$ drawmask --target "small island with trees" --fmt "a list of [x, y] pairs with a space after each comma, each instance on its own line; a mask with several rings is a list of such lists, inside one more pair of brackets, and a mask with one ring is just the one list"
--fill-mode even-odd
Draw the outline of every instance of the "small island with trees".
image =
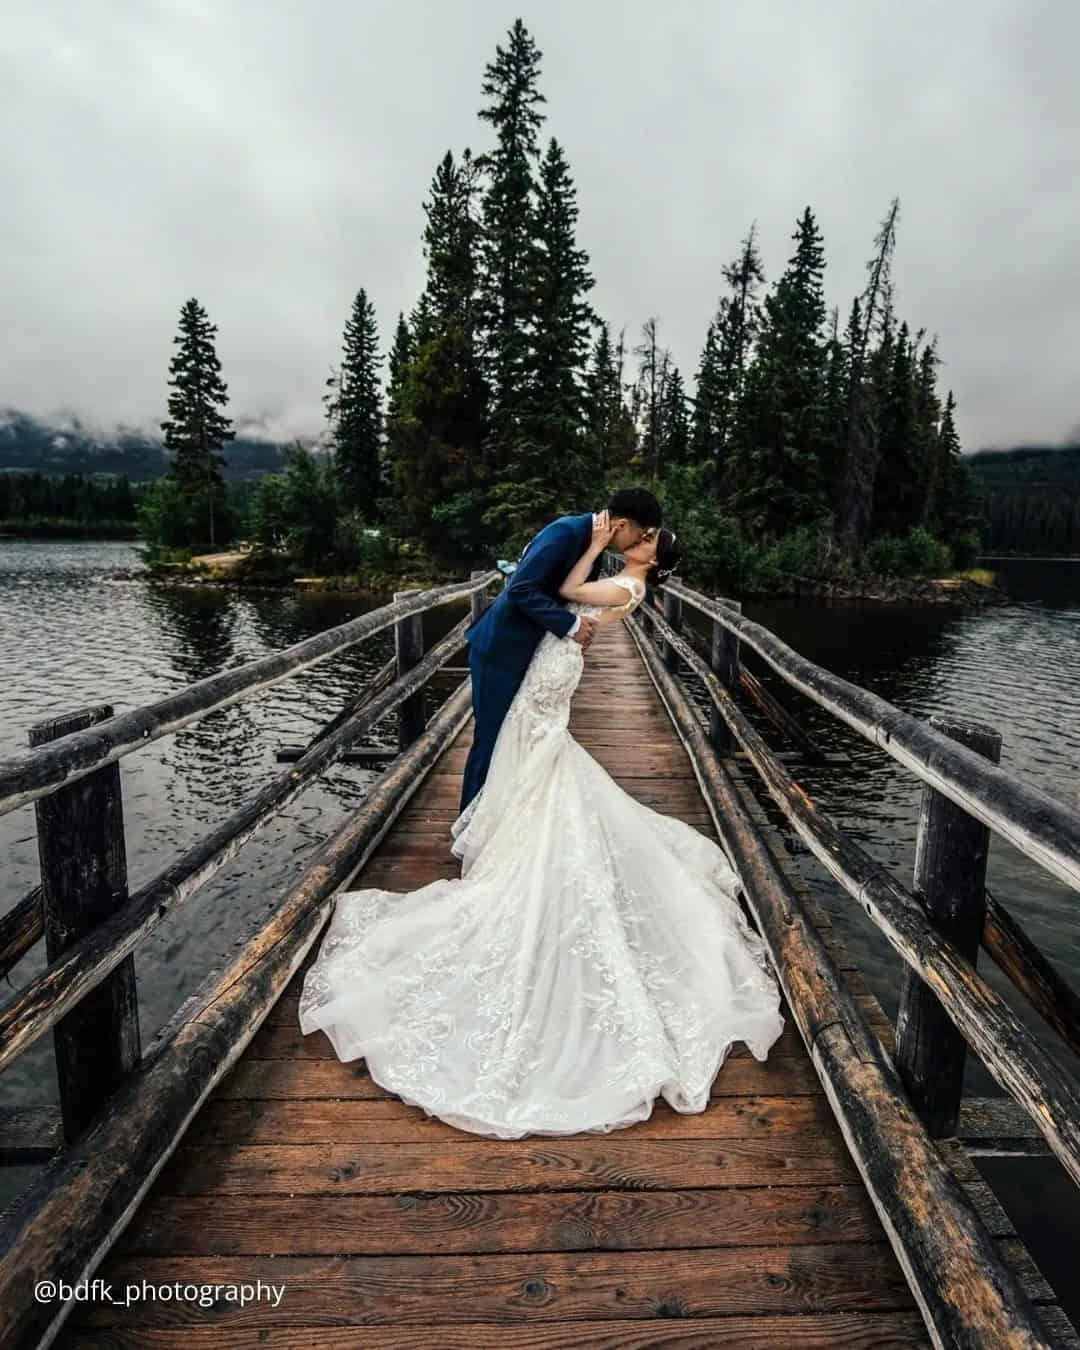
[[563, 511], [591, 509], [615, 484], [648, 483], [686, 543], [688, 582], [704, 588], [848, 595], [994, 595], [989, 574], [972, 567], [985, 542], [1051, 530], [1061, 552], [1080, 551], [1080, 493], [1053, 502], [1049, 514], [990, 499], [977, 457], [962, 457], [953, 391], [939, 392], [937, 340], [896, 314], [892, 271], [900, 201], [891, 201], [874, 239], [864, 291], [852, 299], [843, 320], [824, 298], [825, 243], [809, 204], [795, 222], [787, 266], [768, 291], [754, 223], [722, 272], [724, 289], [704, 336], [692, 398], [652, 315], [633, 346], [592, 308], [590, 258], [578, 245], [576, 192], [565, 150], [553, 137], [541, 144], [540, 51], [519, 19], [485, 71], [481, 116], [495, 142], [483, 155], [446, 150], [423, 202], [426, 285], [408, 316], [400, 312], [385, 352], [369, 293], [359, 288], [344, 326], [340, 365], [326, 380], [324, 434], [288, 446], [278, 470], [226, 483], [226, 449], [234, 439], [211, 317], [194, 296], [182, 306], [169, 375], [168, 417], [161, 423], [168, 472], [147, 484], [0, 473], [0, 525], [82, 519], [89, 534], [141, 537], [152, 576], [229, 576], [238, 584], [308, 583], [383, 591], [411, 580], [442, 580], [516, 552], [540, 525]]

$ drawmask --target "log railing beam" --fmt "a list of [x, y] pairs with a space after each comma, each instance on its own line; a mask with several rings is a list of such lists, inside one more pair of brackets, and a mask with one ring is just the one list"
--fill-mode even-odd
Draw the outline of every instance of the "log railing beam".
[[768, 629], [741, 616], [725, 605], [670, 579], [663, 584], [687, 604], [737, 633], [741, 640], [760, 655], [790, 685], [827, 710], [985, 824], [1072, 889], [1080, 889], [1080, 812], [1035, 786], [1020, 779], [875, 694], [814, 664], [792, 649]]
[[[666, 669], [644, 631], [645, 616], [627, 624], [686, 749], [718, 835], [742, 880], [745, 897], [771, 954], [774, 969], [845, 1140], [923, 1316], [933, 1344], [938, 1347], [980, 1346], [1050, 1347], [1029, 1300], [1000, 1256], [994, 1241], [953, 1172], [921, 1126], [892, 1063], [867, 1024], [802, 903], [751, 821], [698, 716], [676, 679]], [[692, 650], [677, 637], [684, 658]]]
[[331, 734], [311, 746], [298, 763], [283, 771], [222, 823], [129, 899], [117, 912], [79, 940], [0, 1007], [0, 1069], [6, 1066], [106, 977], [167, 914], [176, 909], [231, 859], [255, 832], [339, 759], [346, 749], [419, 687], [459, 649], [468, 620], [464, 618], [402, 679], [367, 704]]
[[60, 737], [56, 741], [0, 763], [0, 815], [5, 814], [139, 748], [217, 710], [266, 689], [374, 635], [407, 616], [467, 599], [499, 576], [495, 569], [469, 581], [430, 589], [381, 607], [280, 651], [207, 677], [151, 704], [116, 715], [95, 726]]
[[1072, 1076], [1059, 1065], [1009, 1005], [979, 974], [968, 959], [938, 935], [917, 898], [849, 837], [817, 805], [801, 784], [796, 783], [702, 660], [655, 613], [639, 611], [676, 648], [705, 685], [772, 796], [799, 835], [827, 870], [857, 901], [906, 962], [934, 990], [951, 1019], [997, 1082], [1027, 1110], [1072, 1179], [1080, 1185], [1080, 1090]]

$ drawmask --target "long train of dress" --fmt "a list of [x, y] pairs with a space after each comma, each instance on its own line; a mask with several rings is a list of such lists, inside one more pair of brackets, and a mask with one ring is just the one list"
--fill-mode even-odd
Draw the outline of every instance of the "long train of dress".
[[[570, 703], [584, 664], [578, 643], [544, 635], [500, 731], [485, 786], [453, 826], [453, 852], [463, 860], [461, 879], [441, 879], [408, 894], [373, 889], [340, 892], [319, 953], [306, 975], [298, 1009], [302, 1033], [324, 1030], [341, 1060], [364, 1057], [372, 1079], [400, 1098], [463, 1130], [502, 1138], [611, 1131], [647, 1118], [658, 1095], [679, 1112], [704, 1111], [713, 1080], [737, 1040], [763, 1061], [785, 1025], [764, 945], [744, 918], [737, 899], [741, 882], [722, 849], [691, 826], [647, 808], [625, 793], [568, 731]], [[638, 604], [645, 588], [620, 578], [631, 594]], [[575, 612], [596, 613], [595, 607], [572, 605]]]

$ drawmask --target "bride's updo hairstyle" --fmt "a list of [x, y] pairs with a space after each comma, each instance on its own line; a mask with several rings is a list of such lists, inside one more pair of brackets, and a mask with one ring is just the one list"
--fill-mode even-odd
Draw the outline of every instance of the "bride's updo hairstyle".
[[655, 560], [646, 577], [647, 583], [652, 586], [660, 585], [676, 570], [682, 560], [682, 550], [676, 539], [676, 533], [663, 527], [658, 533], [656, 555]]

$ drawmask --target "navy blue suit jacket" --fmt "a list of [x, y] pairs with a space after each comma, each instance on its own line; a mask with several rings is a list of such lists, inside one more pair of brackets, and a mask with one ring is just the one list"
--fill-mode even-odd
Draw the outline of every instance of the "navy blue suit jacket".
[[[532, 539], [503, 590], [478, 621], [465, 632], [473, 654], [492, 666], [522, 677], [545, 630], [565, 638], [575, 621], [559, 594], [559, 588], [592, 539], [592, 512], [579, 515], [563, 516], [548, 524]], [[589, 573], [589, 581], [598, 578], [602, 562], [599, 557]]]

